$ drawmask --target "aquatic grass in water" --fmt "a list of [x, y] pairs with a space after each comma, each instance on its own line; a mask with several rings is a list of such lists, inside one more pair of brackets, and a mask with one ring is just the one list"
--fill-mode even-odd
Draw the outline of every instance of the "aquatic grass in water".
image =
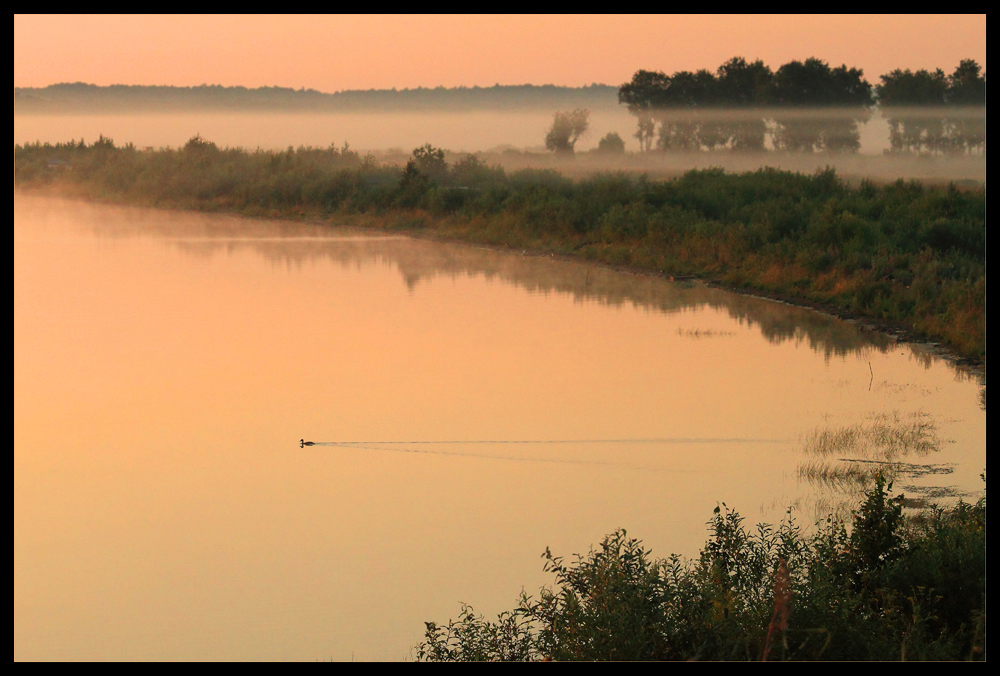
[[866, 484], [880, 471], [888, 477], [895, 478], [896, 474], [895, 465], [877, 464], [870, 465], [855, 463], [837, 465], [826, 462], [818, 461], [800, 464], [797, 474], [799, 478], [815, 484], [845, 492], [854, 492]]
[[937, 427], [927, 414], [918, 411], [905, 416], [896, 411], [889, 413], [868, 414], [866, 422], [838, 428], [818, 429], [809, 434], [804, 440], [803, 449], [807, 454], [826, 456], [835, 454], [854, 456], [850, 459], [880, 460], [887, 462], [910, 453], [922, 456], [940, 450], [941, 442], [936, 433]]
[[[856, 492], [880, 474], [893, 481], [899, 478], [916, 478], [931, 474], [951, 474], [955, 470], [951, 464], [918, 464], [895, 462], [883, 462], [859, 460], [845, 460], [846, 465], [836, 465], [820, 461], [804, 463], [798, 468], [798, 476], [811, 482], [819, 483], [831, 488]], [[952, 496], [951, 492], [944, 488], [938, 490], [937, 497]], [[926, 492], [930, 490], [925, 488], [921, 492]]]
[[[800, 464], [796, 473], [801, 480], [857, 497], [881, 475], [890, 482], [916, 478], [930, 474], [945, 474], [953, 472], [951, 465], [903, 463], [900, 459], [910, 455], [925, 456], [941, 450], [942, 441], [937, 434], [937, 426], [926, 413], [916, 412], [904, 415], [895, 411], [888, 413], [870, 413], [864, 422], [847, 426], [815, 430], [806, 436], [803, 442], [803, 451], [812, 458]], [[907, 485], [909, 492], [926, 493], [928, 489]], [[919, 506], [925, 503], [919, 499], [914, 505]], [[956, 497], [949, 492], [947, 497]], [[939, 495], [929, 497], [946, 497]]]

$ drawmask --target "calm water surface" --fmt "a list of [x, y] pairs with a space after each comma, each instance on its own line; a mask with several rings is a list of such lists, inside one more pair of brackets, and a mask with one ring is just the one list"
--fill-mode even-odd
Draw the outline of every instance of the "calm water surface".
[[[887, 463], [908, 496], [975, 496], [983, 487], [986, 427], [977, 380], [930, 353], [806, 310], [704, 288], [533, 256], [294, 224], [100, 206], [15, 194], [14, 205], [14, 659], [76, 659], [408, 659], [426, 621], [456, 617], [462, 601], [489, 615], [514, 606], [519, 592], [550, 583], [539, 556], [546, 548], [571, 558], [621, 526], [658, 554], [698, 555], [713, 508], [722, 500], [752, 521], [781, 519], [789, 505], [804, 525], [858, 494], [851, 475]], [[323, 443], [300, 449], [300, 437]]]

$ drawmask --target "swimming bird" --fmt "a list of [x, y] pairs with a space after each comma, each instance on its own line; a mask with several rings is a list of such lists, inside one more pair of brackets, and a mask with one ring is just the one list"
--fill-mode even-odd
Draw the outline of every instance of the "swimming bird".
[[302, 448], [306, 446], [310, 446], [314, 445], [314, 442], [310, 441], [305, 441], [304, 439], [300, 439], [300, 448]]

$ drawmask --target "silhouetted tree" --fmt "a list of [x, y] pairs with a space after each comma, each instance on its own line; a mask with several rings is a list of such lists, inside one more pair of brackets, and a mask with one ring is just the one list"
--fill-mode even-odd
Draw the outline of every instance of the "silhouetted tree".
[[218, 152], [218, 148], [215, 143], [204, 139], [200, 134], [197, 134], [184, 145], [183, 151], [187, 154], [194, 156], [199, 156], [212, 155]]
[[609, 132], [606, 136], [601, 139], [598, 144], [597, 152], [604, 154], [623, 154], [625, 151], [625, 141], [615, 132]]
[[948, 90], [948, 81], [943, 71], [939, 69], [932, 73], [926, 70], [913, 71], [897, 69], [881, 77], [881, 83], [876, 89], [882, 113], [888, 120], [890, 128], [890, 145], [893, 152], [919, 152], [923, 150], [933, 152], [942, 149], [945, 134], [944, 107]]
[[948, 79], [947, 100], [950, 105], [970, 105], [975, 106], [986, 105], [986, 78], [981, 73], [981, 67], [974, 59], [962, 60], [954, 72]]
[[419, 170], [417, 161], [412, 157], [407, 163], [402, 174], [395, 203], [403, 207], [414, 207], [418, 205], [431, 187], [430, 178]]
[[750, 109], [763, 103], [772, 76], [770, 71], [760, 60], [749, 65], [744, 58], [737, 57], [720, 66], [716, 74], [704, 69], [696, 71], [679, 71], [670, 76], [658, 71], [638, 70], [631, 81], [619, 88], [619, 102], [628, 106], [630, 112], [639, 118], [638, 130], [635, 135], [644, 151], [651, 147], [657, 123], [659, 124], [657, 147], [663, 150], [693, 150], [732, 147], [740, 149], [763, 149], [766, 124], [762, 118], [741, 119], [735, 123], [720, 112], [725, 109], [734, 108]]
[[951, 149], [957, 152], [972, 152], [975, 148], [985, 153], [986, 133], [986, 76], [981, 74], [981, 68], [976, 61], [968, 59], [961, 61], [955, 71], [948, 79], [948, 88], [946, 98], [950, 109], [948, 119], [948, 130], [951, 141]]
[[811, 57], [804, 62], [792, 61], [780, 67], [773, 77], [769, 98], [781, 112], [774, 114], [778, 129], [773, 137], [774, 147], [789, 151], [808, 152], [821, 150], [840, 151], [857, 151], [860, 146], [858, 124], [869, 119], [869, 110], [874, 103], [871, 86], [863, 77], [863, 71], [843, 65], [832, 70], [826, 62]]
[[448, 167], [443, 150], [432, 146], [428, 143], [421, 147], [413, 150], [412, 157], [416, 167], [419, 172], [435, 182], [441, 182], [447, 175]]
[[576, 141], [589, 129], [589, 109], [576, 109], [571, 112], [555, 112], [552, 126], [546, 137], [546, 148], [559, 154], [573, 154]]
[[657, 111], [663, 107], [663, 99], [666, 90], [670, 83], [670, 79], [663, 73], [659, 71], [638, 70], [633, 76], [631, 81], [622, 85], [619, 89], [619, 103], [627, 106], [629, 112], [638, 118], [638, 129], [634, 136], [639, 142], [641, 152], [648, 152], [651, 148], [655, 136], [656, 118]]
[[760, 59], [750, 64], [743, 57], [734, 57], [718, 68], [717, 75], [719, 99], [725, 102], [726, 107], [735, 109], [735, 116], [726, 122], [728, 138], [732, 149], [743, 151], [764, 151], [767, 126], [764, 116], [755, 114], [754, 110], [767, 104], [773, 77], [772, 71]]
[[637, 126], [637, 130], [633, 136], [640, 142], [640, 148], [643, 152], [647, 152], [651, 149], [652, 143], [655, 137], [656, 127], [656, 121], [651, 114], [643, 113], [639, 117]]
[[[657, 145], [660, 149], [699, 150], [703, 144], [710, 148], [719, 143], [720, 138], [719, 129], [713, 124], [705, 128], [705, 136], [701, 134], [705, 116], [698, 114], [701, 109], [712, 107], [718, 100], [715, 76], [710, 72], [703, 69], [696, 72], [680, 71], [669, 77], [669, 84], [661, 100], [662, 117]], [[729, 139], [722, 139], [723, 144]]]

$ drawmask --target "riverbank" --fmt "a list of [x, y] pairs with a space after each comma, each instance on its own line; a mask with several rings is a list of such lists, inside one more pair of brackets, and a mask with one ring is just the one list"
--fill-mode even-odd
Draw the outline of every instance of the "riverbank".
[[553, 170], [526, 169], [510, 173], [470, 156], [449, 164], [441, 151], [427, 146], [416, 150], [406, 167], [383, 164], [345, 148], [309, 149], [269, 152], [222, 149], [196, 136], [184, 149], [141, 152], [102, 139], [94, 144], [31, 145], [15, 148], [15, 184], [18, 188], [61, 190], [78, 197], [118, 203], [341, 224], [579, 259], [648, 274], [695, 277], [724, 288], [807, 306], [914, 341], [939, 343], [970, 365], [985, 366], [985, 188], [929, 187], [915, 182], [849, 185], [830, 170], [807, 176], [768, 168], [736, 175], [709, 168], [664, 181], [623, 174], [603, 174], [572, 180]]
[[[883, 333], [896, 342], [921, 344], [926, 351], [948, 360], [968, 371], [980, 376], [985, 376], [985, 361], [963, 355], [947, 344], [934, 341], [931, 337], [916, 330], [906, 322], [889, 320], [853, 313], [831, 303], [811, 302], [799, 297], [761, 291], [751, 287], [730, 285], [715, 279], [694, 274], [672, 274], [667, 271], [649, 270], [632, 266], [612, 264], [602, 260], [591, 259], [589, 263], [615, 272], [694, 282], [718, 289], [754, 298], [759, 298], [807, 309], [857, 325], [861, 330]], [[326, 216], [314, 217], [305, 215], [294, 215], [297, 220], [321, 226], [349, 227], [374, 234], [383, 234], [387, 231], [414, 238], [451, 244], [469, 244], [527, 256], [538, 256], [571, 262], [581, 262], [580, 254], [551, 248], [524, 248], [501, 242], [473, 239], [431, 228], [408, 229], [399, 225], [398, 216], [377, 218], [355, 215], [332, 219]]]

